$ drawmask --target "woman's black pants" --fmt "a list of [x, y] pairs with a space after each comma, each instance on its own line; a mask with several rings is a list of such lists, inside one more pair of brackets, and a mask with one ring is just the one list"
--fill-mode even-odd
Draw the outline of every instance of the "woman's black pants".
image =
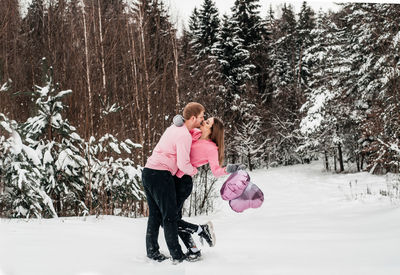
[[181, 178], [175, 176], [173, 177], [175, 184], [176, 195], [177, 203], [177, 209], [178, 219], [177, 223], [178, 227], [178, 234], [181, 239], [187, 248], [188, 249], [196, 246], [191, 234], [195, 233], [198, 229], [198, 225], [192, 224], [183, 220], [182, 217], [182, 211], [185, 200], [189, 197], [192, 191], [193, 187], [193, 181], [191, 176], [185, 175]]

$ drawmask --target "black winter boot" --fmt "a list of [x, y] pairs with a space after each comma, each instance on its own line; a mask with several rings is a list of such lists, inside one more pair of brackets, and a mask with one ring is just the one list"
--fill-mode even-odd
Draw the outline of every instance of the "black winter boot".
[[209, 245], [211, 247], [215, 246], [216, 240], [212, 222], [208, 222], [208, 223], [204, 225], [200, 225], [202, 229], [203, 230], [199, 233], [200, 239], [200, 240], [203, 244], [203, 240], [204, 238]]
[[168, 257], [164, 255], [159, 252], [157, 252], [152, 255], [148, 255], [147, 257], [155, 261], [161, 262], [167, 259], [168, 259]]
[[202, 255], [201, 254], [200, 250], [196, 252], [194, 252], [190, 249], [189, 249], [186, 254], [187, 260], [187, 261], [192, 262], [198, 261], [200, 260]]
[[184, 261], [185, 260], [187, 260], [187, 258], [186, 254], [181, 254], [183, 255], [179, 258], [174, 258], [172, 259], [172, 263], [175, 265], [180, 263]]

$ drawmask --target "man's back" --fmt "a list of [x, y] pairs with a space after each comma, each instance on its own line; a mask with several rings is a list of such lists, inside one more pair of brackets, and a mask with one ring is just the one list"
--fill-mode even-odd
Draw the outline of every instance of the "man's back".
[[175, 175], [179, 167], [184, 173], [192, 176], [197, 173], [197, 169], [190, 164], [190, 151], [192, 140], [192, 138], [186, 126], [179, 127], [173, 126], [168, 127], [161, 137], [152, 154], [148, 159], [145, 167], [157, 170], [165, 170], [170, 171], [172, 175]]

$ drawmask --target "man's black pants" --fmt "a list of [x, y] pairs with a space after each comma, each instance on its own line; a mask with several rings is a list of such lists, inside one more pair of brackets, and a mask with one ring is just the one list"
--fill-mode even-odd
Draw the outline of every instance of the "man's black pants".
[[180, 245], [178, 241], [178, 230], [177, 221], [179, 220], [178, 215], [177, 200], [174, 179], [169, 171], [157, 170], [146, 168], [143, 169], [142, 176], [142, 180], [149, 208], [149, 213], [146, 236], [146, 244], [147, 256], [151, 257], [155, 255], [159, 252], [158, 236], [160, 226], [163, 225], [165, 238], [170, 254], [174, 260], [182, 257], [183, 253]]

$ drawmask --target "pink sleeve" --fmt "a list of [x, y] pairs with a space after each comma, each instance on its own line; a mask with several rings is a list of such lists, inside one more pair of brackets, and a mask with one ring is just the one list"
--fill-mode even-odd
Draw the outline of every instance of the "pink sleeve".
[[181, 170], [178, 169], [177, 173], [174, 175], [177, 176], [178, 178], [182, 178], [184, 174]]
[[190, 158], [190, 152], [192, 141], [192, 140], [189, 136], [185, 136], [183, 139], [176, 143], [177, 163], [178, 169], [180, 170], [185, 174], [192, 176], [196, 174], [197, 173], [197, 169], [191, 165]]
[[195, 141], [196, 141], [200, 138], [202, 134], [201, 130], [200, 130], [196, 128], [193, 129], [189, 131], [192, 136], [192, 142]]
[[208, 159], [211, 170], [214, 176], [217, 177], [223, 176], [228, 174], [225, 170], [225, 168], [220, 167], [218, 157], [218, 148], [216, 147], [211, 147], [213, 148], [209, 150]]

